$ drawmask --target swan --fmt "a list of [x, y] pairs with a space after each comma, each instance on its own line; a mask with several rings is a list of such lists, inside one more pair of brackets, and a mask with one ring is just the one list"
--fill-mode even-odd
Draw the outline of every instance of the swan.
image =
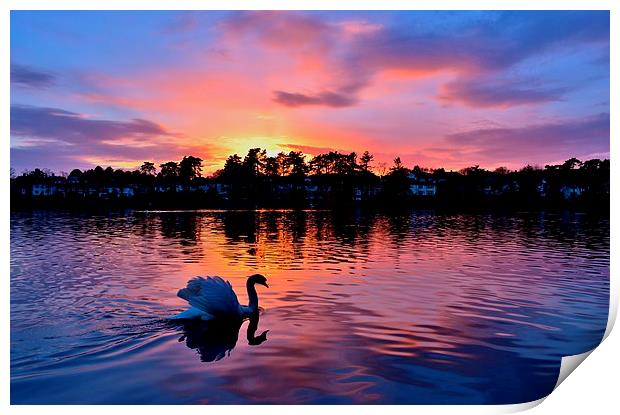
[[230, 283], [218, 276], [195, 277], [189, 280], [186, 288], [180, 289], [176, 295], [190, 303], [190, 308], [170, 318], [172, 320], [197, 319], [207, 320], [222, 319], [243, 319], [258, 311], [258, 296], [256, 290], [255, 283], [269, 288], [266, 278], [260, 274], [255, 274], [248, 277], [246, 284], [249, 301], [247, 306], [240, 304]]

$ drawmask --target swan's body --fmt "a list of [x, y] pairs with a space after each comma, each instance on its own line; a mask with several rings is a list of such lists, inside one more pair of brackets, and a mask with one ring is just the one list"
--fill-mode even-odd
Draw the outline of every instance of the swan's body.
[[200, 319], [204, 320], [223, 319], [242, 319], [258, 311], [258, 296], [255, 288], [255, 284], [259, 284], [268, 287], [265, 277], [259, 274], [249, 276], [246, 284], [248, 293], [249, 303], [247, 306], [240, 304], [234, 291], [230, 283], [217, 276], [209, 277], [194, 277], [188, 282], [187, 287], [178, 291], [177, 295], [187, 301], [191, 307], [187, 310], [171, 317], [172, 320], [189, 319]]

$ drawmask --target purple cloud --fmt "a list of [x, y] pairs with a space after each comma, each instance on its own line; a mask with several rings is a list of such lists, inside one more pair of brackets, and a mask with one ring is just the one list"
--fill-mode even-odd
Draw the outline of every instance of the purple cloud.
[[27, 66], [15, 64], [11, 64], [10, 71], [10, 79], [12, 84], [22, 87], [35, 88], [46, 88], [54, 84], [56, 76], [48, 72], [37, 70]]
[[557, 158], [570, 157], [582, 153], [585, 148], [590, 152], [608, 152], [610, 144], [610, 118], [609, 113], [603, 113], [596, 116], [577, 120], [572, 120], [513, 128], [485, 128], [447, 135], [446, 141], [457, 150], [466, 149], [470, 152], [491, 159], [509, 159], [520, 158], [528, 160], [536, 160], [542, 153], [548, 160], [552, 154], [557, 154]]
[[116, 121], [87, 118], [80, 114], [56, 108], [52, 108], [12, 105], [10, 114], [11, 120], [10, 131], [13, 136], [49, 139], [55, 139], [71, 143], [96, 142], [127, 137], [132, 137], [146, 140], [154, 136], [172, 135], [161, 126], [153, 122], [141, 119], [135, 119], [128, 121]]
[[[26, 166], [55, 167], [59, 165], [72, 165], [85, 166], [92, 165], [94, 159], [104, 163], [114, 164], [114, 160], [157, 160], [177, 153], [181, 154], [188, 149], [169, 139], [175, 135], [160, 125], [149, 120], [139, 119], [120, 121], [88, 118], [80, 114], [56, 108], [35, 107], [18, 105], [12, 105], [11, 110], [11, 123], [10, 128], [12, 139], [16, 139], [11, 148], [11, 164], [16, 167]], [[54, 161], [54, 166], [49, 166], [49, 160]]]
[[441, 31], [431, 32], [417, 32], [409, 27], [394, 27], [360, 38], [353, 57], [361, 63], [371, 64], [376, 67], [391, 67], [413, 69], [456, 69], [479, 71], [484, 71], [505, 69], [531, 56], [555, 47], [574, 47], [579, 43], [609, 43], [609, 13], [605, 11], [582, 12], [560, 11], [508, 12], [501, 13], [498, 19], [484, 22], [473, 22], [460, 29], [459, 33]]
[[293, 93], [282, 91], [274, 91], [274, 101], [285, 106], [294, 108], [303, 106], [318, 105], [332, 107], [346, 107], [351, 106], [357, 103], [357, 98], [354, 94], [350, 94], [327, 91], [322, 92], [315, 95], [309, 95], [298, 93]]
[[458, 102], [473, 107], [509, 107], [513, 106], [557, 101], [561, 100], [564, 94], [568, 92], [568, 87], [555, 87], [541, 86], [541, 82], [537, 82], [529, 79], [494, 80], [489, 77], [481, 77], [483, 78], [467, 79], [461, 78], [444, 85], [440, 99], [450, 102]]

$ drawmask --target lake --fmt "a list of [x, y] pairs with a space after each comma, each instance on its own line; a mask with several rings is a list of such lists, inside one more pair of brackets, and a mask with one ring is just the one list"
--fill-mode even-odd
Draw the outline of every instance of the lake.
[[[421, 211], [393, 214], [316, 211], [234, 211], [73, 213], [43, 210], [11, 213], [11, 403], [16, 404], [242, 404], [246, 403], [339, 404], [495, 404], [527, 402], [547, 395], [556, 383], [561, 356], [581, 353], [596, 346], [605, 332], [609, 303], [609, 218], [577, 213], [444, 214]], [[245, 278], [258, 271], [267, 277], [270, 288], [258, 287], [261, 311], [259, 320], [245, 321], [241, 327], [172, 323], [165, 318], [187, 308], [176, 294], [193, 275], [220, 275], [231, 282], [241, 303], [246, 303]]]

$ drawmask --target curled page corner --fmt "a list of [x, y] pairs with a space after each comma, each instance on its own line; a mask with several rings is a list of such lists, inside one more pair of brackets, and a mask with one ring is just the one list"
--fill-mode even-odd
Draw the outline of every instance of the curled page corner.
[[495, 413], [515, 413], [525, 411], [534, 408], [540, 404], [546, 399], [548, 395], [533, 401], [516, 404], [504, 405]]
[[[553, 389], [553, 390], [557, 389], [560, 384], [596, 349], [596, 346], [595, 348], [580, 354], [566, 356], [562, 357], [558, 379]], [[617, 296], [614, 295], [615, 289], [613, 283], [610, 289], [610, 299], [608, 319], [605, 332], [601, 341], [601, 343], [609, 336], [614, 326], [616, 318], [618, 306], [618, 301]], [[535, 406], [547, 397], [545, 397], [538, 401], [533, 401], [536, 402]]]
[[606, 329], [601, 342], [607, 338], [611, 332], [615, 324], [618, 308], [618, 298], [617, 293], [616, 284], [610, 283], [610, 297], [609, 312], [607, 324]]
[[562, 357], [558, 379], [555, 386], [553, 390], [555, 390], [575, 369], [595, 350], [593, 349], [586, 352], [579, 354], [567, 356]]

